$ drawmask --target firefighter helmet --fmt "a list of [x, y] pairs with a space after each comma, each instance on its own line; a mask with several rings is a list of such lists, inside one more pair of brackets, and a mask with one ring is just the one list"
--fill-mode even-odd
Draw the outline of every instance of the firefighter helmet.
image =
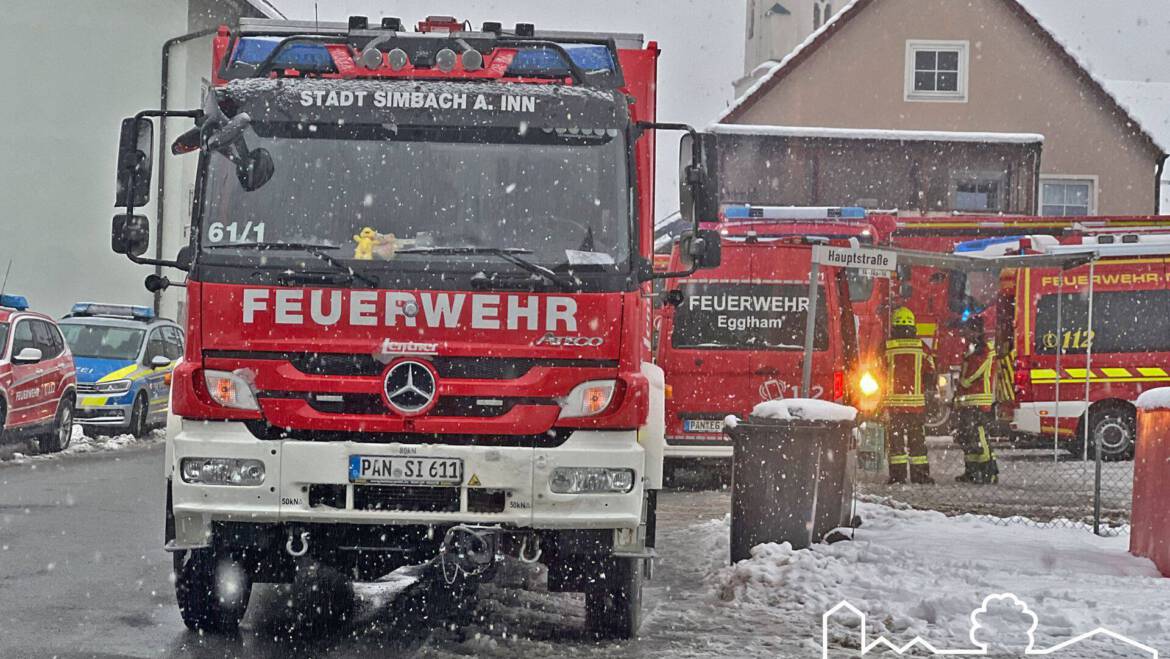
[[915, 327], [916, 325], [915, 317], [912, 311], [905, 307], [899, 307], [893, 311], [892, 318], [892, 325], [896, 327], [899, 326], [904, 326]]

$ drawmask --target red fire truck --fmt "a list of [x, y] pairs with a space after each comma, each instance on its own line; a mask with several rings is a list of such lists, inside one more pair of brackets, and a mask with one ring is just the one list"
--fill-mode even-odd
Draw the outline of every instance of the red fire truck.
[[[409, 564], [425, 564], [439, 602], [462, 601], [504, 553], [547, 564], [550, 590], [585, 592], [587, 626], [597, 634], [628, 637], [638, 630], [642, 577], [652, 555], [663, 446], [662, 371], [650, 363], [650, 282], [719, 263], [719, 236], [695, 230], [685, 238], [688, 266], [658, 275], [651, 268], [654, 130], [683, 129], [682, 197], [687, 218], [712, 214], [703, 138], [686, 126], [654, 122], [657, 46], [638, 35], [556, 32], [486, 23], [477, 31], [450, 17], [430, 17], [409, 33], [398, 19], [351, 17], [347, 25], [245, 21], [215, 38], [215, 85], [200, 111], [145, 111], [123, 122], [117, 203], [127, 209], [114, 220], [113, 248], [137, 261], [187, 270], [187, 348], [174, 373], [166, 455], [167, 550], [174, 551], [177, 595], [184, 620], [191, 628], [230, 629], [239, 624], [252, 581], [301, 583], [311, 573], [368, 579]], [[200, 152], [190, 245], [173, 262], [143, 259], [150, 224], [132, 211], [148, 198], [154, 116], [193, 116], [197, 125], [177, 139], [171, 150]], [[243, 576], [233, 598], [218, 591], [224, 569]], [[158, 289], [169, 281], [151, 275], [147, 288]]]
[[1133, 403], [1144, 390], [1170, 384], [1170, 273], [1166, 268], [1170, 252], [1170, 234], [1113, 232], [1065, 239], [1039, 235], [982, 247], [982, 253], [993, 254], [1020, 248], [1026, 253], [1063, 254], [1091, 251], [1099, 256], [1094, 263], [1062, 272], [1055, 269], [1028, 268], [1003, 273], [997, 307], [997, 344], [1005, 358], [1005, 385], [998, 389], [998, 412], [1016, 434], [1034, 438], [1053, 439], [1077, 456], [1093, 457], [1100, 445], [1102, 460], [1120, 460], [1133, 458], [1137, 414]]
[[[668, 285], [659, 325], [658, 364], [666, 371], [666, 452], [668, 473], [679, 466], [711, 466], [713, 460], [729, 460], [732, 450], [723, 430], [723, 418], [729, 414], [745, 414], [761, 401], [799, 397], [808, 299], [812, 238], [825, 241], [883, 244], [893, 226], [893, 218], [882, 216], [867, 217], [862, 209], [729, 206], [722, 209], [717, 227], [723, 236], [722, 263], [715, 270]], [[872, 279], [855, 270], [822, 268], [814, 345], [812, 397], [875, 406], [874, 389], [864, 398], [856, 381], [868, 373], [874, 386], [878, 379], [878, 351], [883, 334], [876, 309], [882, 298]], [[680, 267], [677, 246], [670, 267]]]

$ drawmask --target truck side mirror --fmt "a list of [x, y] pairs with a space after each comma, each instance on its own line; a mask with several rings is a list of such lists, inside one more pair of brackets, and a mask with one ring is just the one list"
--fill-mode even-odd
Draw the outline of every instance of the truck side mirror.
[[679, 250], [682, 263], [689, 268], [693, 264], [696, 269], [714, 268], [721, 264], [721, 238], [719, 232], [715, 230], [700, 230], [696, 233], [691, 231], [684, 232], [680, 238]]
[[153, 150], [153, 123], [147, 118], [126, 118], [122, 122], [118, 151], [115, 206], [128, 206], [143, 207], [149, 202], [152, 176]]
[[132, 215], [120, 214], [114, 216], [111, 235], [111, 249], [116, 253], [134, 257], [140, 256], [146, 252], [150, 241], [150, 229], [148, 217], [140, 215]]
[[718, 212], [718, 188], [714, 157], [714, 134], [686, 133], [680, 141], [679, 191], [680, 212], [684, 220], [693, 227], [699, 222], [712, 222], [717, 220]]

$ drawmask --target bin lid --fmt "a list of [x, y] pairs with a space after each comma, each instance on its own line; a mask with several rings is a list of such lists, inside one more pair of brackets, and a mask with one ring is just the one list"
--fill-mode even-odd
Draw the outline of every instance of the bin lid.
[[857, 410], [853, 407], [816, 399], [793, 398], [767, 401], [757, 404], [753, 409], [751, 415], [754, 419], [775, 420], [792, 420], [834, 422], [853, 422], [857, 415]]

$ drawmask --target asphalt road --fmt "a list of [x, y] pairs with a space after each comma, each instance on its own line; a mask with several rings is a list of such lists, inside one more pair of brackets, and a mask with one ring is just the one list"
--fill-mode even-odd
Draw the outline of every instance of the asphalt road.
[[[391, 614], [393, 597], [375, 597], [361, 602], [357, 621], [327, 634], [308, 634], [294, 629], [287, 590], [271, 586], [257, 587], [240, 633], [231, 637], [202, 636], [187, 631], [181, 622], [172, 591], [170, 556], [162, 551], [164, 481], [161, 474], [162, 446], [77, 457], [20, 466], [0, 466], [0, 657], [153, 657], [422, 656], [511, 655], [517, 651], [529, 656], [710, 656], [713, 648], [732, 649], [760, 622], [712, 626], [705, 635], [694, 634], [713, 617], [700, 611], [709, 598], [701, 574], [727, 558], [725, 548], [698, 557], [688, 545], [694, 524], [724, 516], [729, 502], [726, 492], [677, 492], [665, 494], [661, 505], [659, 575], [646, 591], [646, 621], [641, 639], [630, 643], [597, 644], [583, 635], [583, 604], [578, 596], [490, 586], [480, 603], [481, 619], [472, 629], [452, 629]], [[521, 574], [514, 586], [536, 577]]]

